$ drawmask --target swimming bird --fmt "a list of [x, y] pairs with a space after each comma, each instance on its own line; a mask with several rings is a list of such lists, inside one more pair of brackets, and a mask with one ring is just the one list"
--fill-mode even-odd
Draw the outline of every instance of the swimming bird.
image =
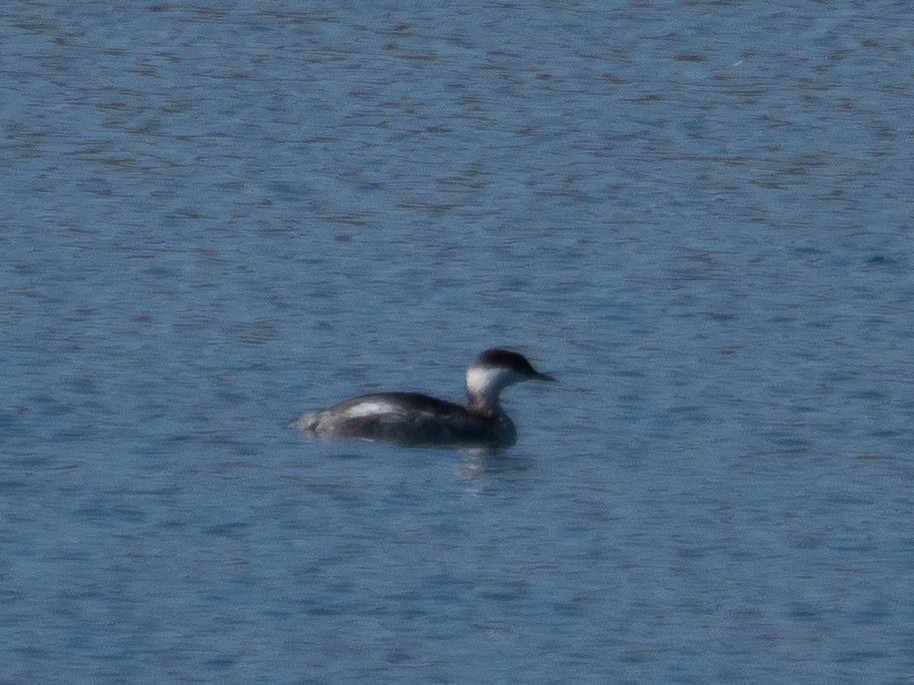
[[553, 376], [537, 371], [522, 354], [494, 347], [480, 353], [468, 368], [466, 375], [467, 407], [415, 392], [382, 392], [358, 396], [313, 413], [306, 413], [290, 424], [294, 428], [313, 435], [329, 438], [355, 438], [390, 441], [402, 444], [459, 444], [475, 446], [508, 446], [516, 441], [516, 427], [500, 405], [500, 392], [509, 386], [528, 380], [554, 381]]

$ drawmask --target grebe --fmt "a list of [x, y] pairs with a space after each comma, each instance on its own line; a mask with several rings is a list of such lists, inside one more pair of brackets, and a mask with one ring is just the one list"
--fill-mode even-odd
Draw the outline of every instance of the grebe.
[[536, 371], [523, 355], [503, 349], [489, 349], [479, 354], [466, 371], [466, 389], [468, 402], [466, 407], [419, 393], [407, 392], [387, 392], [362, 395], [313, 413], [305, 414], [290, 424], [294, 428], [318, 436], [386, 440], [404, 444], [461, 444], [483, 446], [508, 446], [516, 441], [516, 431], [513, 423], [501, 407], [499, 397], [501, 390], [526, 380], [555, 381], [552, 376]]

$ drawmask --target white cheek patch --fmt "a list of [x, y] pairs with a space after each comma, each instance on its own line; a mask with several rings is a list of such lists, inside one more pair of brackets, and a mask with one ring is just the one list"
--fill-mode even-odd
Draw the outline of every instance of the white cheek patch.
[[510, 372], [504, 369], [498, 368], [471, 367], [467, 373], [467, 389], [469, 393], [474, 395], [487, 394], [500, 389], [508, 384], [508, 379]]

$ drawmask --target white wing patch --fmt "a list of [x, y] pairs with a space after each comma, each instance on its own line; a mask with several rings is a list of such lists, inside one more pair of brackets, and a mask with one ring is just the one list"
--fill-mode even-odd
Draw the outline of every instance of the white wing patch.
[[346, 414], [348, 418], [361, 418], [399, 413], [400, 409], [395, 405], [391, 403], [382, 401], [373, 400], [360, 403], [347, 409]]

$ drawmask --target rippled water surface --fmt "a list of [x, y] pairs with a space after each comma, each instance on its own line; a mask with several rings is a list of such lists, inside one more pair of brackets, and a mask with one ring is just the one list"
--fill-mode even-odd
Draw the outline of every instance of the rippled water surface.
[[[905, 2], [571, 2], [565, 3], [23, 2], [0, 7], [0, 388], [0, 682], [138, 682], [914, 683], [914, 438], [914, 242], [911, 7]], [[505, 399], [520, 431], [517, 445], [496, 454], [307, 441], [285, 426], [298, 413], [377, 388], [417, 389], [458, 400], [466, 362], [493, 344], [514, 346], [563, 383], [514, 387]]]

